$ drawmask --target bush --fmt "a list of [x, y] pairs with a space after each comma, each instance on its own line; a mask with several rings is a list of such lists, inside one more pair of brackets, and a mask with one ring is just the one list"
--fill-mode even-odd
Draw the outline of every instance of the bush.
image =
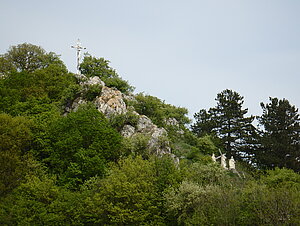
[[119, 77], [107, 78], [102, 78], [102, 79], [107, 87], [114, 87], [116, 88], [123, 93], [127, 94], [132, 92], [134, 91], [134, 87], [129, 85], [128, 81], [126, 81], [122, 79], [118, 76]]
[[121, 114], [116, 114], [111, 117], [110, 117], [109, 121], [112, 126], [112, 127], [116, 128], [119, 132], [122, 130], [125, 125], [129, 125], [134, 127], [136, 128], [139, 118], [139, 116], [135, 114], [131, 111], [128, 111], [128, 112]]
[[150, 137], [146, 135], [142, 134], [137, 134], [129, 138], [124, 138], [122, 142], [122, 151], [123, 153], [127, 153], [127, 155], [138, 156], [142, 156], [144, 160], [145, 159], [149, 159], [150, 155], [150, 151], [148, 143], [149, 143]]
[[157, 98], [149, 95], [145, 95], [141, 93], [135, 96], [136, 101], [129, 102], [130, 106], [131, 104], [139, 114], [148, 116], [153, 122], [155, 124], [161, 127], [166, 126], [167, 119], [172, 118], [176, 119], [178, 122], [179, 126], [183, 126], [188, 123], [190, 122], [190, 121], [186, 115], [188, 113], [186, 108], [176, 107], [174, 106], [169, 104], [165, 104], [164, 102]]
[[86, 206], [83, 206], [86, 198], [86, 193], [72, 192], [57, 186], [56, 183], [55, 177], [49, 177], [45, 175], [41, 176], [31, 175], [26, 178], [27, 180], [5, 198], [2, 197], [0, 201], [0, 224], [3, 225], [83, 225], [85, 220], [84, 215]]
[[292, 188], [270, 188], [263, 184], [258, 184], [254, 182], [248, 185], [243, 191], [240, 209], [241, 213], [239, 217], [239, 225], [253, 225], [254, 221], [258, 225], [298, 225], [300, 222], [300, 191], [294, 187]]
[[97, 175], [99, 176], [103, 176], [105, 172], [105, 166], [108, 161], [117, 161], [121, 154], [120, 149], [121, 137], [116, 130], [111, 127], [103, 114], [96, 110], [95, 106], [91, 105], [81, 105], [77, 111], [69, 113], [66, 117], [60, 117], [50, 125], [46, 133], [46, 138], [49, 142], [45, 149], [38, 151], [38, 156], [40, 156], [41, 160], [47, 164], [51, 171], [59, 176], [59, 182], [71, 188], [75, 188], [89, 178]]
[[140, 157], [134, 158], [134, 159], [130, 157], [118, 162], [118, 165], [113, 165], [109, 173], [109, 176], [102, 180], [96, 180], [94, 183], [95, 194], [89, 203], [88, 209], [90, 218], [90, 224], [105, 225], [160, 225], [162, 220], [160, 214], [160, 210], [158, 207], [158, 199], [156, 187], [155, 185], [156, 181], [155, 171], [153, 162], [144, 160]]
[[96, 97], [101, 95], [102, 87], [101, 85], [97, 84], [93, 85], [91, 85], [82, 90], [83, 94], [82, 97], [88, 101], [93, 101]]
[[121, 91], [121, 92], [126, 93], [133, 92], [134, 88], [134, 87], [130, 86], [127, 81], [121, 79], [114, 69], [109, 66], [109, 61], [104, 59], [105, 58], [95, 58], [88, 54], [86, 54], [81, 64], [80, 65], [80, 69], [81, 73], [88, 77], [96, 76], [100, 78], [108, 87], [114, 87]]
[[165, 194], [166, 204], [169, 220], [172, 225], [234, 225], [236, 218], [238, 215], [238, 195], [235, 190], [224, 189], [218, 186], [211, 185], [207, 186], [203, 186], [192, 182], [183, 181], [178, 189], [171, 189]]

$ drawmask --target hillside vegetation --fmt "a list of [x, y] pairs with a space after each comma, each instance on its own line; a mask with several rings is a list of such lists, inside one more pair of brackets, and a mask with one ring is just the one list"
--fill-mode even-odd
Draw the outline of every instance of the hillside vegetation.
[[[81, 75], [72, 74], [56, 54], [35, 45], [24, 43], [10, 48], [0, 56], [0, 225], [7, 225], [276, 225], [300, 225], [300, 159], [299, 118], [298, 109], [285, 99], [270, 98], [270, 103], [261, 103], [263, 115], [246, 117], [247, 109], [243, 109], [243, 97], [234, 91], [226, 89], [217, 95], [215, 107], [200, 110], [195, 116], [195, 123], [190, 126], [191, 121], [187, 116], [187, 109], [168, 104], [156, 97], [142, 93], [133, 94], [134, 87], [120, 77], [106, 59], [85, 55], [80, 68]], [[232, 156], [236, 161], [235, 169], [225, 169], [220, 166], [220, 160], [212, 161], [212, 153], [217, 156], [226, 153], [228, 159]], [[252, 125], [256, 116], [260, 127]]]

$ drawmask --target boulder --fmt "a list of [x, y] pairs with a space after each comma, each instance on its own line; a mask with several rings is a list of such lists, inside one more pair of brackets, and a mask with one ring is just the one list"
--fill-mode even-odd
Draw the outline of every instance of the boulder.
[[150, 119], [146, 116], [145, 115], [141, 115], [139, 118], [137, 125], [137, 131], [140, 132], [148, 133], [153, 131], [155, 127], [158, 127], [152, 123], [151, 119]]
[[97, 97], [96, 98], [94, 102], [96, 106], [97, 109], [108, 117], [110, 117], [115, 114], [122, 114], [127, 112], [126, 104], [125, 103], [122, 97], [122, 93], [118, 90], [104, 86], [102, 89], [101, 95]]
[[77, 111], [79, 106], [82, 104], [86, 104], [88, 102], [81, 97], [79, 97], [77, 98], [73, 101], [72, 105], [71, 109], [72, 107], [72, 111], [76, 112]]
[[128, 138], [135, 134], [135, 127], [134, 127], [130, 125], [125, 125], [122, 130], [121, 133], [122, 136]]
[[167, 154], [171, 154], [171, 151], [170, 144], [167, 138], [167, 131], [163, 128], [161, 128], [155, 127], [152, 132], [151, 137], [148, 144], [150, 149], [154, 150], [155, 154], [159, 156], [161, 156]]
[[82, 80], [80, 84], [84, 86], [98, 85], [105, 86], [105, 84], [98, 76], [94, 76], [89, 78], [84, 77], [86, 78]]

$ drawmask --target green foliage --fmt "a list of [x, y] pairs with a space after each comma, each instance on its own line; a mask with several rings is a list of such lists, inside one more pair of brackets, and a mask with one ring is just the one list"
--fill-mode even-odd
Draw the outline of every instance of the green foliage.
[[299, 210], [300, 204], [300, 193], [299, 189], [293, 188], [270, 188], [263, 184], [250, 183], [244, 190], [242, 194], [240, 208], [241, 212], [239, 216], [239, 224], [246, 225], [253, 225], [253, 221], [257, 225], [298, 225], [300, 222], [300, 214]]
[[185, 175], [185, 179], [203, 186], [212, 185], [220, 185], [224, 186], [230, 184], [231, 179], [229, 174], [217, 164], [213, 163], [211, 163], [205, 164], [196, 162], [184, 168]]
[[104, 78], [117, 77], [117, 74], [115, 70], [109, 66], [110, 61], [103, 59], [105, 58], [100, 58], [92, 57], [91, 55], [87, 54], [86, 54], [80, 66], [80, 70], [82, 74], [86, 75], [87, 77], [91, 77], [96, 76], [100, 78]]
[[257, 150], [255, 153], [257, 161], [260, 167], [274, 168], [275, 167], [287, 167], [295, 170], [300, 171], [299, 161], [300, 159], [300, 142], [299, 144], [300, 136], [300, 120], [297, 107], [291, 105], [287, 99], [280, 100], [270, 97], [270, 103], [266, 104], [260, 103], [263, 110], [263, 113], [259, 120], [260, 125], [265, 129], [261, 131], [262, 135], [260, 142], [262, 145], [261, 149]]
[[185, 132], [182, 137], [178, 137], [172, 138], [173, 142], [172, 146], [173, 154], [174, 152], [177, 156], [181, 156], [193, 162], [197, 162], [195, 161], [206, 163], [204, 162], [210, 162], [210, 159], [207, 161], [207, 155], [218, 152], [218, 149], [213, 140], [211, 136], [207, 135], [203, 137], [198, 138], [193, 134], [189, 132]]
[[66, 87], [62, 93], [60, 102], [62, 106], [62, 107], [71, 108], [72, 106], [73, 101], [78, 97], [79, 97], [82, 91], [82, 87], [78, 84], [71, 84], [70, 86]]
[[3, 151], [10, 150], [14, 150], [22, 152], [26, 151], [27, 148], [32, 136], [30, 128], [32, 124], [29, 120], [24, 117], [15, 117], [15, 118], [7, 114], [0, 114], [0, 144], [1, 142], [0, 150]]
[[207, 154], [211, 155], [212, 153], [216, 153], [218, 150], [213, 141], [211, 137], [212, 136], [206, 135], [204, 136], [199, 138], [198, 143], [197, 141], [197, 146], [199, 149], [201, 153]]
[[134, 127], [136, 128], [139, 118], [139, 116], [131, 111], [127, 111], [126, 113], [118, 114], [116, 114], [110, 117], [109, 120], [110, 124], [120, 132], [123, 128], [125, 125], [129, 125]]
[[0, 77], [4, 77], [8, 75], [12, 72], [16, 70], [11, 62], [11, 61], [8, 60], [7, 57], [2, 56], [4, 55], [0, 55]]
[[0, 201], [0, 224], [3, 225], [83, 225], [84, 221], [82, 214], [85, 208], [83, 202], [85, 197], [84, 193], [71, 192], [55, 185], [55, 178], [44, 175], [39, 177], [34, 175], [27, 177], [27, 181], [23, 183], [9, 195], [4, 198]]
[[109, 87], [114, 87], [116, 88], [123, 93], [127, 94], [132, 92], [134, 91], [134, 87], [130, 85], [129, 85], [128, 81], [126, 81], [122, 79], [118, 76], [116, 77], [106, 78], [102, 80], [104, 81], [106, 86]]
[[132, 105], [139, 114], [148, 116], [153, 122], [155, 124], [161, 127], [168, 125], [166, 123], [167, 119], [173, 118], [177, 120], [179, 125], [182, 126], [190, 122], [190, 121], [186, 115], [188, 113], [186, 108], [176, 107], [172, 105], [164, 103], [164, 102], [157, 98], [149, 95], [145, 95], [141, 93], [135, 96], [136, 101], [134, 101], [128, 104]]
[[7, 53], [3, 54], [0, 58], [0, 70], [3, 76], [0, 80], [0, 111], [14, 115], [22, 115], [37, 114], [39, 110], [30, 108], [41, 108], [36, 105], [46, 105], [52, 102], [58, 101], [61, 99], [65, 89], [76, 82], [75, 78], [72, 74], [68, 73], [66, 68], [58, 56], [53, 53], [47, 53], [40, 47], [30, 44], [25, 43], [17, 46], [12, 46]]
[[109, 61], [104, 59], [105, 58], [100, 58], [92, 57], [91, 55], [87, 54], [86, 54], [81, 64], [80, 65], [80, 69], [81, 73], [88, 77], [98, 76], [101, 80], [105, 82], [106, 86], [110, 87], [114, 87], [121, 91], [121, 92], [126, 93], [133, 92], [134, 88], [133, 87], [129, 85], [127, 81], [121, 79], [114, 69], [109, 66]]
[[192, 131], [199, 137], [209, 134], [214, 134], [214, 128], [217, 126], [215, 121], [211, 119], [212, 116], [210, 110], [208, 111], [204, 110], [206, 109], [201, 109], [199, 112], [194, 114], [194, 117], [196, 121], [191, 127]]
[[27, 163], [27, 159], [25, 155], [29, 150], [32, 139], [32, 122], [24, 117], [12, 117], [6, 114], [0, 114], [0, 179], [0, 195], [6, 193], [10, 191], [20, 183], [23, 179], [28, 170]]
[[216, 107], [211, 108], [207, 111], [204, 109], [195, 115], [196, 123], [192, 126], [192, 130], [199, 136], [202, 136], [206, 134], [211, 134], [215, 135], [221, 139], [223, 144], [223, 147], [228, 155], [233, 156], [240, 159], [244, 157], [245, 159], [244, 153], [248, 151], [253, 142], [252, 143], [252, 139], [255, 134], [255, 130], [252, 124], [251, 124], [254, 119], [254, 116], [249, 117], [245, 117], [249, 109], [242, 109], [243, 102], [243, 97], [236, 92], [231, 90], [226, 89], [217, 95], [216, 99], [217, 103]]
[[5, 75], [10, 75], [11, 72], [18, 71], [23, 71], [32, 72], [38, 69], [44, 69], [50, 66], [50, 65], [54, 65], [63, 70], [66, 71], [66, 68], [62, 61], [59, 58], [59, 56], [52, 52], [48, 53], [42, 48], [38, 46], [27, 43], [23, 43], [16, 46], [11, 46], [7, 53], [3, 54], [0, 58], [0, 73], [3, 73]]
[[268, 170], [266, 173], [267, 175], [261, 177], [260, 181], [265, 184], [269, 187], [271, 188], [284, 187], [288, 188], [289, 187], [295, 187], [299, 189], [300, 191], [300, 176], [299, 174], [294, 172], [293, 170], [284, 168], [283, 169], [277, 168], [273, 169], [275, 170]]
[[[139, 117], [133, 112], [113, 116], [109, 120], [90, 103], [80, 106], [76, 112], [66, 113], [76, 98], [82, 97], [91, 102], [101, 91], [102, 87], [98, 85], [85, 86], [77, 83], [75, 77], [68, 72], [58, 56], [53, 53], [47, 53], [40, 47], [25, 43], [11, 48], [8, 52], [0, 56], [0, 225], [7, 225], [262, 225], [300, 225], [300, 176], [291, 169], [298, 170], [299, 144], [299, 116], [296, 108], [284, 99], [270, 98], [271, 104], [262, 104], [263, 114], [258, 121], [265, 129], [260, 131], [261, 139], [258, 139], [251, 123], [254, 117], [244, 117], [248, 109], [242, 109], [243, 97], [231, 90], [225, 90], [217, 96], [217, 106], [208, 110], [202, 110], [195, 115], [197, 121], [192, 127], [194, 134], [185, 127], [189, 120], [186, 115], [188, 110], [167, 104], [155, 97], [142, 94], [136, 95], [136, 101], [128, 101], [127, 105], [135, 107], [136, 111], [151, 118], [154, 123], [168, 130], [168, 137], [162, 135], [157, 143], [162, 149], [171, 143], [172, 153], [180, 157], [179, 165], [171, 155], [155, 153], [148, 140], [156, 138], [139, 132], [128, 138], [122, 138], [120, 133], [125, 125], [136, 127]], [[86, 55], [80, 70], [89, 77], [98, 76], [109, 86], [118, 88], [121, 92], [129, 92], [133, 90], [126, 81], [122, 80], [103, 58], [99, 59]], [[236, 168], [242, 177], [230, 171], [225, 170], [211, 160], [211, 154], [223, 148], [228, 152], [243, 151], [245, 147], [258, 167], [255, 171], [247, 163], [237, 160]], [[266, 171], [261, 168], [272, 168], [276, 166], [281, 167]]]
[[172, 225], [272, 225], [295, 225], [299, 224], [299, 208], [300, 204], [299, 175], [289, 170], [276, 169], [271, 171], [259, 181], [242, 181], [236, 177], [232, 178], [230, 174], [214, 164], [210, 165], [194, 164], [188, 170], [186, 178], [178, 188], [170, 188], [165, 194], [166, 206], [169, 220]]
[[8, 113], [15, 115], [23, 114], [22, 107], [24, 105], [28, 106], [28, 102], [37, 101], [42, 104], [43, 102], [47, 103], [55, 101], [60, 101], [65, 92], [64, 89], [75, 83], [75, 79], [72, 75], [59, 70], [53, 66], [49, 66], [48, 68], [35, 71], [31, 73], [25, 72], [17, 72], [8, 77], [3, 78], [5, 79], [0, 79], [0, 111]]
[[177, 156], [186, 158], [193, 161], [194, 158], [192, 158], [196, 155], [200, 154], [199, 149], [196, 147], [188, 144], [180, 140], [177, 142], [172, 143], [172, 149], [173, 153]]
[[59, 181], [61, 184], [65, 184], [71, 187], [75, 187], [91, 177], [98, 175], [103, 177], [105, 170], [105, 165], [107, 161], [116, 161], [121, 154], [120, 151], [121, 136], [111, 127], [105, 117], [91, 105], [83, 105], [75, 112], [70, 113], [65, 117], [61, 117], [50, 125], [47, 134], [49, 141], [49, 145], [38, 153], [42, 160], [47, 163], [52, 172], [59, 175]]
[[149, 158], [151, 154], [151, 150], [149, 149], [149, 145], [148, 145], [150, 137], [146, 135], [142, 134], [137, 134], [133, 136], [128, 138], [124, 138], [122, 142], [122, 152], [125, 153], [126, 153], [126, 155], [138, 156], [142, 156], [144, 160], [145, 159], [149, 159]]
[[78, 84], [72, 84], [67, 87], [66, 87], [61, 95], [61, 98], [60, 103], [62, 107], [67, 108], [71, 108], [74, 100], [79, 97], [81, 97], [86, 100], [89, 101], [93, 101], [97, 96], [101, 95], [102, 87], [102, 86], [98, 84], [92, 85], [87, 85], [83, 86]]
[[156, 185], [158, 188], [158, 192], [162, 193], [171, 187], [178, 187], [183, 178], [182, 172], [181, 171], [178, 165], [176, 165], [173, 158], [167, 155], [161, 157], [153, 156], [150, 159], [150, 161], [154, 161], [154, 164], [157, 181], [156, 180]]
[[209, 185], [210, 186], [204, 186], [191, 182], [184, 181], [178, 189], [171, 189], [169, 192], [165, 194], [167, 211], [172, 225], [230, 225], [236, 223], [236, 217], [238, 214], [238, 208], [236, 200], [238, 196], [235, 190], [223, 189], [221, 187]]
[[97, 96], [101, 95], [102, 87], [101, 85], [97, 84], [93, 85], [91, 85], [87, 87], [83, 90], [83, 94], [82, 97], [87, 100], [89, 101], [93, 101]]
[[137, 156], [135, 159], [129, 158], [122, 160], [116, 165], [112, 167], [108, 177], [95, 183], [94, 188], [96, 192], [88, 207], [90, 213], [93, 217], [90, 223], [101, 225], [132, 225], [151, 224], [156, 225], [161, 221], [161, 217], [159, 215], [159, 210], [157, 206], [158, 197], [157, 196], [157, 189], [155, 185], [157, 180], [155, 175], [154, 164]]

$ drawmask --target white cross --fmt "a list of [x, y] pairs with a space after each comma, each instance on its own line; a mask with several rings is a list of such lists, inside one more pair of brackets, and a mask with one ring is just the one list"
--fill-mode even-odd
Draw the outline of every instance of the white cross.
[[86, 48], [81, 46], [81, 45], [79, 38], [75, 46], [71, 46], [71, 48], [73, 48], [77, 49], [77, 73], [79, 76], [80, 72], [79, 68], [80, 64], [80, 53], [83, 49], [87, 49]]

